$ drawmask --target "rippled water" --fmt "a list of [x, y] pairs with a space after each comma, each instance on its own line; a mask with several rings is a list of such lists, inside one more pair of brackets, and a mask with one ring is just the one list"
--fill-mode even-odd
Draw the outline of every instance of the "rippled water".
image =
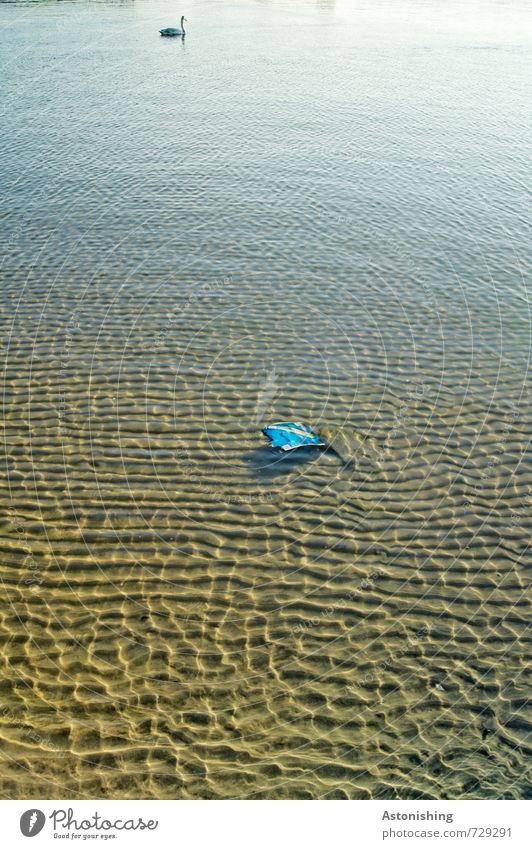
[[[531, 49], [524, 4], [489, 2], [187, 0], [187, 4], [140, 1], [2, 4], [4, 120], [1, 162], [4, 254], [0, 292], [6, 473], [2, 477], [0, 665], [1, 795], [5, 798], [523, 798], [531, 791], [527, 669], [532, 468], [527, 450], [532, 410], [529, 381], [530, 319], [526, 275], [531, 246], [526, 187], [532, 130], [526, 89]], [[259, 430], [268, 420], [308, 421], [329, 439], [332, 448], [280, 459], [265, 446]], [[189, 19], [186, 41], [160, 39], [158, 27], [178, 24], [182, 11]]]

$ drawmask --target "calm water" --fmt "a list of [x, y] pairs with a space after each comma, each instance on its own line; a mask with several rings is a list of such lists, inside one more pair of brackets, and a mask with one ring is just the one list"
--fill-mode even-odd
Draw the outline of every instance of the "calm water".
[[[527, 450], [532, 414], [529, 379], [530, 315], [526, 275], [531, 253], [527, 184], [532, 133], [527, 89], [532, 41], [525, 2], [485, 2], [189, 0], [181, 9], [173, 2], [65, 2], [1, 4], [3, 116], [1, 161], [3, 254], [1, 289], [5, 472], [0, 483], [2, 584], [0, 721], [2, 798], [521, 798], [531, 796], [528, 652], [532, 462]], [[260, 427], [283, 418], [308, 421], [326, 435], [335, 449], [280, 459], [265, 448]], [[159, 38], [159, 27], [178, 24], [183, 12], [189, 19], [186, 41]]]

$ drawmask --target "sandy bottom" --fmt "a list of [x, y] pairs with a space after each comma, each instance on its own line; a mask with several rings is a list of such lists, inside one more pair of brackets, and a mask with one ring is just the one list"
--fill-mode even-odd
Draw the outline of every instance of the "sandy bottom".
[[[220, 279], [208, 290], [184, 283], [147, 286], [133, 282], [122, 289], [106, 280], [47, 287], [43, 279], [29, 285], [17, 308], [21, 282], [9, 276], [3, 283], [3, 306], [16, 321], [4, 348], [7, 365], [4, 389], [7, 476], [2, 479], [2, 586], [5, 600], [0, 624], [2, 797], [47, 798], [521, 798], [530, 794], [526, 674], [530, 609], [525, 572], [529, 542], [532, 472], [524, 462], [532, 410], [511, 351], [522, 350], [521, 324], [506, 328], [507, 359], [489, 346], [498, 329], [481, 308], [473, 319], [485, 350], [467, 362], [460, 322], [472, 321], [440, 303], [416, 322], [420, 304], [403, 297], [403, 313], [375, 287], [355, 299], [336, 284], [317, 294], [307, 282], [269, 290], [255, 280]], [[259, 428], [269, 420], [305, 419], [327, 437], [332, 447], [281, 458], [266, 447]], [[444, 315], [445, 340], [437, 335]]]

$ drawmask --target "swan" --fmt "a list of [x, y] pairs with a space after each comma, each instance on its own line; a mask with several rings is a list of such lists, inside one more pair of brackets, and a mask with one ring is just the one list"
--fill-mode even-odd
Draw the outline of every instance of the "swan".
[[181, 16], [180, 28], [168, 27], [160, 30], [160, 34], [163, 36], [173, 37], [176, 36], [184, 36], [185, 34], [184, 25], [184, 21], [187, 19], [183, 16]]

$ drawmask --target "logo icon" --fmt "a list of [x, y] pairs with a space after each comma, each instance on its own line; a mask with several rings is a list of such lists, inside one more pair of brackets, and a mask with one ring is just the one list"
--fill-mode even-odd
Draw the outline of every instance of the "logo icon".
[[45, 824], [46, 818], [43, 812], [37, 809], [29, 809], [23, 813], [20, 819], [20, 829], [23, 835], [27, 837], [32, 837], [40, 833]]

